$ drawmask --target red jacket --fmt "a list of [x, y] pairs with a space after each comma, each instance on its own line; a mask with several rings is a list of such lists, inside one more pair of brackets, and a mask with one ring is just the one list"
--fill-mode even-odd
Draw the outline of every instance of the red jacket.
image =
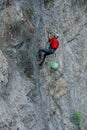
[[56, 38], [51, 38], [49, 39], [51, 43], [50, 46], [51, 48], [56, 49], [58, 48], [60, 43], [59, 42]]

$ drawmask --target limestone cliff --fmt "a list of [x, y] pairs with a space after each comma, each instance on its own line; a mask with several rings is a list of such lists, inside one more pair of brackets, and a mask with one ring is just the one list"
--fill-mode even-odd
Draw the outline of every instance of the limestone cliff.
[[[87, 130], [87, 4], [86, 0], [79, 3], [79, 0], [53, 0], [19, 0], [0, 0], [0, 130]], [[59, 39], [61, 44], [59, 48], [56, 52], [56, 56], [54, 55], [48, 56], [43, 66], [41, 68], [38, 64], [38, 58], [37, 53], [40, 48], [46, 47], [49, 45], [47, 37], [49, 31], [52, 35], [57, 32], [60, 36]], [[49, 65], [51, 61], [55, 61], [59, 63], [59, 67], [56, 71], [51, 69]]]

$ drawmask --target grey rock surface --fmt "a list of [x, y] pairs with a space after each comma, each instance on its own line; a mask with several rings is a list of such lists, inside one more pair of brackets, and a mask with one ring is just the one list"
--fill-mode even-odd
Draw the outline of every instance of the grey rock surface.
[[6, 85], [7, 85], [8, 81], [8, 67], [9, 69], [8, 64], [7, 59], [6, 59], [1, 50], [0, 51], [0, 88]]
[[[86, 5], [79, 6], [74, 1], [62, 0], [55, 0], [53, 5], [45, 5], [44, 1], [34, 0], [19, 1], [15, 1], [11, 1], [11, 6], [5, 7], [1, 2], [0, 6], [1, 10], [0, 15], [1, 16], [0, 21], [1, 21], [0, 25], [2, 25], [0, 28], [0, 50], [1, 48], [0, 55], [0, 130], [78, 130], [78, 125], [75, 125], [72, 119], [73, 111], [77, 111], [82, 113], [81, 130], [87, 130], [87, 22]], [[52, 35], [57, 32], [60, 34], [59, 40], [61, 44], [59, 48], [56, 52], [56, 57], [52, 55], [47, 58], [43, 66], [39, 68], [37, 53], [40, 48], [46, 47], [49, 45], [47, 37], [48, 30]], [[9, 33], [8, 26], [8, 21], [15, 21], [15, 18], [20, 21], [23, 18], [25, 26], [22, 26], [28, 29], [27, 33], [29, 37], [26, 37], [23, 32], [19, 31], [19, 33]], [[33, 7], [35, 12], [34, 16], [30, 17], [24, 17], [21, 7], [23, 3], [28, 3], [29, 7]], [[51, 61], [59, 62], [59, 67], [56, 71], [52, 70], [49, 65]], [[13, 11], [14, 13], [10, 12]]]

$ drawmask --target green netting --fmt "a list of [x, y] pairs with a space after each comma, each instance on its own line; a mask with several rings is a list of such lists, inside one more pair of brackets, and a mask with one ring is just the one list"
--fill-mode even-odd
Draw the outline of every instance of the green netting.
[[59, 63], [57, 62], [52, 62], [54, 61], [50, 62], [50, 67], [53, 69], [57, 69], [59, 65]]

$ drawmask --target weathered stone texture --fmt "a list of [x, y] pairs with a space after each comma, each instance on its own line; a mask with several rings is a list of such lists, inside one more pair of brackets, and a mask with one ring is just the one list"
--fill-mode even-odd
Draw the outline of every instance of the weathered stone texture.
[[[21, 33], [14, 35], [15, 40], [8, 38], [8, 41], [4, 41], [0, 43], [0, 46], [4, 52], [4, 49], [7, 60], [0, 50], [0, 130], [78, 130], [77, 126], [72, 122], [71, 118], [74, 110], [79, 110], [82, 114], [82, 125], [81, 123], [82, 130], [87, 130], [87, 16], [84, 5], [81, 6], [77, 5], [71, 1], [65, 0], [55, 0], [54, 5], [52, 6], [44, 6], [43, 1], [35, 0], [28, 0], [29, 7], [33, 6], [35, 11], [35, 16], [29, 19], [29, 28], [30, 26], [29, 34], [29, 38], [28, 40], [22, 37]], [[45, 64], [41, 67], [38, 66], [37, 56], [37, 52], [40, 47], [44, 47], [48, 46], [47, 35], [48, 30], [53, 36], [54, 32], [58, 32], [60, 36], [59, 39], [60, 43], [61, 43], [59, 48], [56, 52], [56, 57], [52, 55], [47, 58]], [[6, 9], [6, 8], [2, 10], [1, 15], [3, 19], [1, 20], [3, 26], [2, 20], [6, 23], [6, 22], [14, 20], [17, 17], [20, 21], [21, 17], [21, 12], [17, 9], [21, 9], [21, 4], [22, 0], [16, 2], [12, 2], [10, 6]], [[55, 71], [51, 69], [49, 65], [50, 61], [54, 61], [59, 62], [59, 68]], [[0, 34], [3, 34], [4, 28], [2, 26]], [[8, 14], [10, 14], [11, 19], [8, 19]], [[32, 32], [33, 26], [35, 29], [33, 33]], [[14, 13], [10, 13], [11, 9]], [[16, 13], [19, 12], [20, 16]], [[6, 17], [3, 16], [6, 15]], [[23, 40], [23, 42], [20, 41]]]

